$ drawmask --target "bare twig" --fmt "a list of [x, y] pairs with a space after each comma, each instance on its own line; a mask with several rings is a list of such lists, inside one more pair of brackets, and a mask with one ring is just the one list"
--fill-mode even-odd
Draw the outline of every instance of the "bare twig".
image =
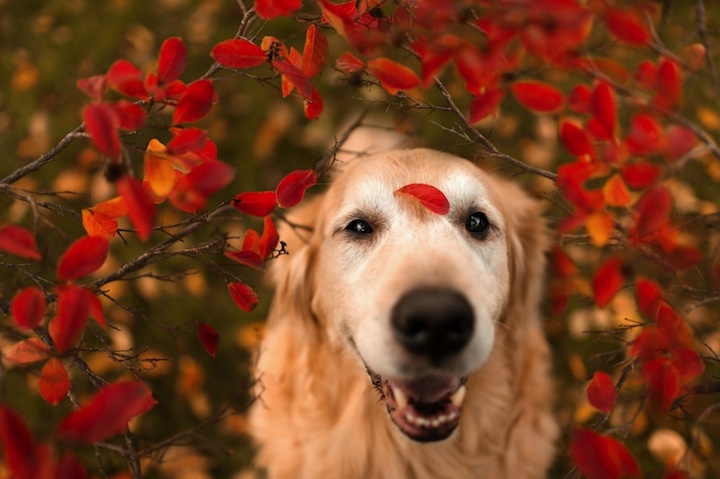
[[696, 24], [699, 36], [702, 43], [705, 48], [705, 56], [712, 83], [716, 94], [718, 94], [720, 87], [716, 68], [710, 47], [707, 31], [706, 13], [704, 0], [696, 0]]

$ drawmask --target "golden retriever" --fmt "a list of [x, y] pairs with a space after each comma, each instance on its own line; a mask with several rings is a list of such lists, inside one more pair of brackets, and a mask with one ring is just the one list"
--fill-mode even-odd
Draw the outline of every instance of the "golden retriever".
[[[425, 148], [385, 152], [351, 162], [322, 196], [307, 201], [291, 218], [291, 223], [312, 225], [303, 242], [287, 227], [280, 232], [289, 245], [290, 256], [276, 260], [271, 275], [277, 289], [256, 368], [258, 398], [250, 414], [251, 428], [258, 447], [257, 462], [269, 478], [394, 479], [459, 479], [468, 478], [523, 479], [544, 477], [552, 460], [558, 428], [552, 416], [549, 347], [543, 335], [539, 309], [544, 280], [544, 253], [549, 242], [538, 204], [512, 183], [487, 174], [468, 161]], [[412, 183], [430, 184], [445, 194], [451, 209], [447, 215], [432, 213], [413, 198], [396, 194], [397, 189]]]

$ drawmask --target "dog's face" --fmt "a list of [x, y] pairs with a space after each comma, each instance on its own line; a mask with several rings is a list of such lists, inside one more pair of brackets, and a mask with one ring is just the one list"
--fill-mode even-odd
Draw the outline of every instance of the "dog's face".
[[[353, 164], [330, 188], [325, 197], [316, 232], [320, 237], [317, 252], [315, 295], [311, 304], [315, 314], [325, 319], [332, 336], [353, 352], [367, 369], [372, 382], [382, 391], [391, 419], [404, 434], [417, 441], [435, 441], [447, 438], [458, 426], [467, 376], [483, 366], [492, 350], [496, 324], [509, 300], [510, 280], [506, 226], [501, 202], [484, 173], [469, 162], [428, 150], [408, 150], [382, 154]], [[432, 213], [412, 198], [396, 194], [396, 190], [411, 183], [429, 184], [442, 191], [451, 204], [448, 215]]]

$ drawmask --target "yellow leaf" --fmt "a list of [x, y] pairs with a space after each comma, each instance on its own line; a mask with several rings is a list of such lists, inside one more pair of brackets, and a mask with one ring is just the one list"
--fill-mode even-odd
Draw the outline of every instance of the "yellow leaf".
[[145, 175], [144, 180], [149, 186], [155, 196], [162, 199], [166, 198], [172, 190], [175, 185], [177, 177], [175, 170], [171, 163], [166, 159], [166, 147], [159, 141], [152, 139], [149, 143], [144, 156], [144, 167]]
[[630, 195], [626, 185], [619, 174], [616, 174], [609, 178], [603, 187], [603, 193], [607, 206], [613, 206], [624, 207], [629, 205], [631, 201]]
[[586, 220], [586, 228], [594, 245], [600, 247], [604, 246], [610, 239], [614, 226], [613, 218], [605, 212], [597, 212], [589, 215]]

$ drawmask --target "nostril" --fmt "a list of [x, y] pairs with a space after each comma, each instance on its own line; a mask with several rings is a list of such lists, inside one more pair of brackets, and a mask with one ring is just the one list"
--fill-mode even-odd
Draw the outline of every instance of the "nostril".
[[458, 352], [470, 341], [474, 328], [474, 315], [472, 307], [465, 296], [454, 290], [435, 288], [420, 288], [411, 291], [402, 296], [395, 306], [391, 317], [393, 333], [397, 341], [412, 353], [437, 358]]

